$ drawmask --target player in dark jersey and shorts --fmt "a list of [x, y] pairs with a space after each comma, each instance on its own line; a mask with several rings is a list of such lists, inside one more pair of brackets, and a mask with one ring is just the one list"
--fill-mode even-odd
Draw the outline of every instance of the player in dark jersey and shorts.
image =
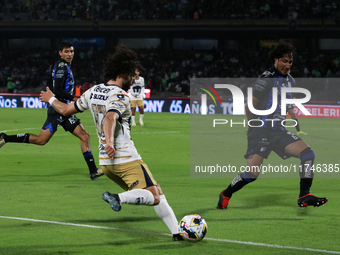
[[[40, 145], [45, 145], [55, 133], [60, 125], [67, 131], [78, 137], [81, 142], [81, 150], [89, 169], [91, 179], [93, 180], [103, 175], [102, 170], [97, 168], [91, 151], [90, 142], [90, 136], [78, 119], [75, 115], [65, 117], [56, 112], [53, 107], [49, 106], [46, 120], [39, 135], [36, 135], [28, 133], [13, 135], [7, 135], [4, 133], [0, 133], [0, 148], [6, 143], [12, 142], [17, 143], [30, 143]], [[73, 43], [66, 41], [62, 41], [59, 46], [59, 54], [61, 59], [55, 63], [52, 73], [53, 85], [53, 91], [56, 98], [63, 102], [68, 104], [72, 101], [77, 100], [77, 98], [73, 96], [74, 84], [74, 77], [70, 66], [74, 56], [74, 52]]]
[[300, 159], [300, 193], [298, 199], [298, 204], [301, 208], [308, 206], [319, 206], [324, 204], [328, 201], [327, 198], [322, 198], [316, 197], [310, 194], [310, 189], [314, 175], [313, 168], [315, 155], [312, 149], [302, 139], [285, 129], [281, 122], [285, 120], [286, 116], [281, 115], [281, 89], [290, 85], [294, 85], [294, 80], [289, 73], [292, 65], [295, 52], [294, 46], [288, 43], [281, 43], [271, 51], [269, 55], [274, 64], [271, 68], [263, 73], [256, 82], [253, 87], [253, 96], [252, 100], [254, 108], [258, 110], [267, 110], [271, 108], [272, 104], [272, 87], [278, 88], [278, 103], [275, 111], [271, 114], [262, 116], [253, 114], [249, 109], [248, 103], [246, 106], [246, 113], [250, 126], [247, 132], [248, 136], [248, 146], [245, 157], [246, 158], [249, 171], [244, 172], [236, 176], [229, 186], [220, 193], [217, 209], [226, 209], [233, 194], [249, 183], [255, 181], [259, 175], [263, 161], [273, 151], [284, 160], [290, 157], [295, 157]]

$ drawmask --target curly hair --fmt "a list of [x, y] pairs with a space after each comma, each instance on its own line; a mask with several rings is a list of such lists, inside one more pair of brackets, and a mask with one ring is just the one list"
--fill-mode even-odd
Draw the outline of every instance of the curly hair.
[[274, 59], [278, 59], [282, 57], [287, 54], [289, 55], [291, 54], [293, 55], [293, 59], [296, 55], [296, 51], [295, 47], [291, 44], [287, 42], [280, 42], [275, 48], [269, 52], [269, 57], [270, 61], [274, 61]]
[[140, 70], [144, 70], [140, 63], [136, 52], [123, 45], [119, 45], [115, 47], [116, 52], [108, 57], [105, 63], [104, 74], [105, 79], [109, 80], [113, 79], [114, 81], [119, 76], [123, 77], [124, 78], [127, 76], [133, 76], [135, 75], [135, 71], [136, 69]]

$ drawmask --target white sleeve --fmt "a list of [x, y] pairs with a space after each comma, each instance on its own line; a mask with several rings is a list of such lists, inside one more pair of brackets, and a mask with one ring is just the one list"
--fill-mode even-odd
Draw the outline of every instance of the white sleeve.
[[145, 97], [145, 86], [143, 86], [141, 92], [141, 94], [144, 100]]
[[142, 79], [142, 87], [141, 94], [144, 100], [145, 98], [145, 82], [143, 77], [141, 77]]
[[75, 108], [76, 108], [78, 112], [82, 112], [88, 109], [89, 109], [89, 105], [87, 101], [87, 98], [89, 98], [89, 94], [92, 89], [92, 88], [88, 90], [82, 94], [80, 98], [76, 100], [75, 104]]
[[127, 108], [128, 108], [129, 104], [129, 97], [124, 93], [121, 94], [114, 94], [107, 99], [106, 102], [106, 110], [107, 112], [112, 111], [116, 112], [120, 117]]

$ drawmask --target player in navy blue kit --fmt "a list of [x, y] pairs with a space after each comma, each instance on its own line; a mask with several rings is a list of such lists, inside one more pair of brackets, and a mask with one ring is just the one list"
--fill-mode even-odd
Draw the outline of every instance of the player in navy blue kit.
[[263, 73], [256, 82], [253, 87], [253, 95], [252, 102], [255, 109], [260, 110], [267, 110], [271, 108], [272, 104], [272, 87], [278, 88], [278, 103], [276, 109], [272, 114], [262, 116], [251, 113], [247, 103], [246, 108], [247, 120], [251, 120], [248, 132], [248, 148], [245, 156], [249, 170], [238, 175], [234, 179], [227, 188], [220, 193], [217, 209], [226, 209], [233, 194], [248, 184], [254, 181], [258, 178], [263, 161], [273, 151], [279, 155], [282, 159], [286, 159], [290, 157], [295, 157], [300, 159], [300, 193], [298, 199], [298, 204], [301, 208], [308, 206], [319, 206], [324, 204], [328, 201], [327, 198], [320, 198], [310, 194], [314, 173], [313, 168], [314, 164], [315, 154], [308, 144], [304, 142], [301, 138], [286, 130], [280, 123], [285, 120], [286, 116], [281, 115], [281, 89], [288, 85], [294, 85], [294, 80], [289, 73], [292, 65], [295, 52], [294, 46], [288, 43], [281, 43], [271, 51], [269, 55], [274, 64], [271, 68]]
[[[45, 145], [55, 133], [60, 125], [67, 131], [79, 138], [81, 142], [81, 150], [89, 169], [91, 179], [93, 180], [103, 175], [102, 169], [97, 169], [91, 150], [90, 143], [90, 136], [78, 119], [75, 115], [65, 117], [56, 112], [53, 107], [49, 106], [46, 120], [39, 135], [27, 133], [14, 135], [7, 135], [4, 133], [0, 133], [0, 148], [6, 143], [10, 142], [17, 143], [30, 143], [40, 145]], [[70, 66], [74, 56], [74, 48], [72, 42], [64, 41], [59, 44], [59, 54], [61, 59], [55, 63], [52, 74], [53, 86], [53, 91], [57, 99], [67, 104], [73, 101], [78, 99], [73, 96], [74, 84], [74, 77]]]

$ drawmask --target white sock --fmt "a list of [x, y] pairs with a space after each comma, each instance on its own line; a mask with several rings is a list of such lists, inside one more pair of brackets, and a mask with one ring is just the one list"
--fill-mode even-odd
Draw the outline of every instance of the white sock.
[[144, 115], [142, 114], [140, 114], [140, 121], [144, 121], [143, 120]]
[[132, 123], [135, 123], [135, 116], [131, 116], [132, 120]]
[[167, 226], [168, 227], [172, 234], [178, 234], [179, 232], [179, 228], [177, 219], [172, 209], [169, 205], [165, 197], [165, 195], [160, 195], [160, 202], [159, 204], [154, 206], [155, 211], [156, 213], [163, 221]]
[[152, 193], [148, 190], [144, 189], [133, 189], [135, 190], [128, 191], [118, 194], [121, 203], [126, 204], [145, 205], [151, 205], [151, 207], [154, 203], [154, 197]]

